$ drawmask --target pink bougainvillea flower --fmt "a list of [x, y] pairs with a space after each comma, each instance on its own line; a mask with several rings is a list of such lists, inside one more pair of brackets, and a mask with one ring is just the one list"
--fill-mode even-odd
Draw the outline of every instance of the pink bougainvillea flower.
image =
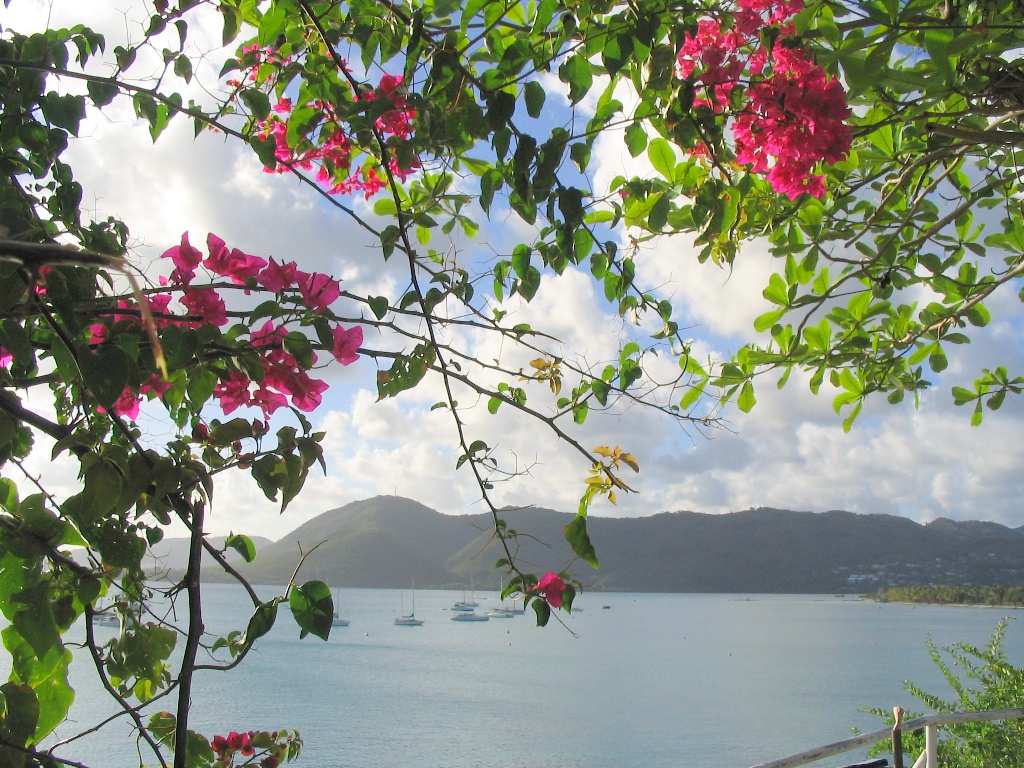
[[211, 233], [208, 238], [210, 254], [204, 263], [206, 267], [216, 274], [229, 278], [236, 284], [240, 285], [244, 284], [246, 278], [256, 277], [267, 265], [266, 260], [247, 254], [236, 248], [229, 251], [222, 240]]
[[363, 331], [361, 326], [354, 326], [348, 330], [339, 325], [332, 329], [334, 343], [332, 352], [335, 359], [343, 365], [348, 365], [359, 359], [358, 350], [363, 341]]
[[[138, 418], [140, 406], [140, 398], [131, 388], [126, 386], [122, 393], [112, 405], [110, 410], [117, 415], [122, 417], [126, 417], [134, 421]], [[101, 412], [106, 412], [106, 408], [100, 407], [97, 409]]]
[[407, 181], [408, 176], [422, 167], [419, 159], [413, 156], [408, 167], [404, 167], [400, 166], [397, 160], [390, 160], [389, 167], [395, 177], [399, 179], [403, 182]]
[[158, 293], [148, 295], [145, 299], [158, 327], [174, 323], [169, 317], [163, 317], [170, 314], [169, 305], [173, 298], [171, 294]]
[[107, 326], [101, 323], [94, 323], [89, 326], [88, 330], [90, 334], [90, 345], [97, 345], [102, 343], [106, 340], [108, 332]]
[[292, 403], [297, 409], [306, 412], [313, 412], [322, 404], [322, 395], [330, 386], [325, 382], [311, 377], [302, 372], [296, 379], [301, 388], [293, 388], [291, 393]]
[[229, 414], [238, 408], [250, 405], [251, 401], [249, 390], [250, 379], [238, 373], [231, 373], [226, 380], [219, 381], [214, 390], [214, 396], [218, 401], [225, 415]]
[[227, 253], [227, 249], [225, 241], [218, 236], [212, 233], [208, 233], [207, 240], [207, 247], [209, 255], [207, 261], [217, 261], [225, 257]]
[[[813, 172], [820, 163], [834, 164], [844, 159], [850, 151], [852, 132], [846, 122], [851, 112], [842, 85], [816, 64], [807, 49], [798, 44], [792, 18], [804, 8], [804, 0], [739, 0], [730, 26], [710, 17], [699, 21], [695, 33], [686, 33], [678, 57], [677, 74], [700, 88], [693, 104], [706, 107], [718, 114], [730, 113], [737, 162], [764, 176], [775, 191], [794, 199], [805, 193], [820, 198], [827, 193], [824, 176]], [[772, 36], [762, 34], [770, 27]]]
[[395, 97], [395, 91], [404, 83], [404, 75], [398, 75], [384, 74], [381, 78], [378, 88], [378, 92], [386, 95], [394, 101]]
[[294, 407], [305, 412], [312, 412], [322, 403], [322, 393], [328, 389], [326, 382], [312, 378], [304, 371], [297, 368], [289, 370], [281, 366], [276, 366], [267, 372], [263, 382], [263, 387], [270, 387], [289, 396]]
[[248, 754], [252, 754], [251, 737], [246, 733], [230, 732], [227, 739], [229, 749], [237, 751], [242, 751], [248, 749]]
[[258, 283], [273, 292], [279, 293], [296, 283], [297, 267], [296, 262], [290, 262], [283, 264], [279, 264], [271, 257], [268, 264], [256, 278]]
[[749, 102], [747, 109], [736, 118], [733, 128], [738, 162], [751, 165], [753, 171], [766, 174], [774, 190], [793, 199], [804, 193], [821, 198], [826, 192], [823, 176], [813, 174], [812, 169], [820, 162], [834, 164], [847, 156], [852, 142], [852, 131], [846, 121], [850, 113], [844, 88], [837, 80], [828, 78], [822, 69], [807, 58], [804, 52], [776, 43], [772, 53], [773, 74], [748, 88]]
[[0, 345], [0, 367], [8, 368], [14, 359], [13, 355]]
[[194, 277], [196, 267], [203, 261], [201, 252], [189, 244], [188, 233], [184, 232], [180, 244], [169, 249], [162, 254], [162, 258], [170, 258], [175, 265], [175, 269], [172, 273], [171, 279], [175, 284], [188, 285]]
[[113, 318], [114, 323], [125, 321], [129, 321], [135, 323], [141, 323], [141, 318], [137, 306], [123, 299], [119, 299], [116, 305], [118, 309], [132, 310], [127, 313], [114, 313]]
[[189, 315], [198, 316], [199, 319], [190, 320], [188, 324], [193, 327], [197, 327], [205, 322], [213, 325], [222, 326], [227, 324], [226, 305], [216, 291], [212, 289], [201, 289], [197, 290], [186, 290], [180, 300], [187, 310]]
[[157, 397], [162, 397], [165, 392], [173, 386], [173, 382], [165, 381], [159, 374], [153, 374], [147, 380], [140, 385], [139, 394], [144, 395], [152, 394]]
[[275, 344], [280, 345], [283, 341], [286, 335], [286, 331], [283, 326], [279, 327], [275, 326], [271, 321], [267, 321], [260, 329], [252, 332], [251, 337], [252, 344], [257, 347]]
[[547, 572], [541, 578], [535, 587], [529, 591], [540, 593], [544, 600], [549, 603], [552, 607], [559, 608], [562, 606], [562, 598], [563, 594], [567, 588], [565, 581], [555, 573]]
[[320, 273], [307, 273], [296, 270], [296, 285], [307, 306], [317, 312], [324, 312], [340, 295], [340, 286], [337, 281], [327, 275]]
[[367, 200], [379, 191], [386, 187], [386, 181], [379, 173], [376, 168], [371, 167], [364, 172], [363, 179], [361, 185], [364, 191], [364, 196]]
[[277, 410], [288, 405], [286, 396], [278, 392], [272, 390], [265, 386], [261, 386], [254, 391], [251, 395], [250, 405], [260, 408], [263, 412], [265, 417], [269, 418]]
[[211, 747], [215, 753], [217, 753], [218, 758], [222, 758], [229, 748], [227, 739], [223, 736], [217, 735], [211, 740]]

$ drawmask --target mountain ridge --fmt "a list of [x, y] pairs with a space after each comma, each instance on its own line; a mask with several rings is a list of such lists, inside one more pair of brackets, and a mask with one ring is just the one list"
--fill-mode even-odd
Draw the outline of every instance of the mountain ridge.
[[[939, 519], [923, 525], [899, 516], [840, 511], [802, 512], [763, 507], [723, 514], [677, 511], [636, 518], [590, 517], [587, 526], [602, 566], [596, 570], [574, 558], [561, 532], [574, 515], [541, 508], [506, 509], [499, 512], [510, 527], [524, 534], [514, 541], [518, 561], [527, 572], [565, 568], [589, 590], [660, 592], [759, 592], [860, 593], [884, 586], [938, 583], [986, 585], [1024, 583], [1024, 531], [986, 522]], [[490, 514], [444, 515], [413, 500], [395, 496], [377, 496], [330, 510], [306, 522], [276, 542], [261, 547], [256, 562], [235, 566], [253, 583], [286, 584], [303, 553], [308, 553], [299, 580], [318, 578], [336, 587], [497, 589], [502, 575], [492, 566], [504, 553], [492, 532]], [[210, 578], [221, 578], [210, 568]]]

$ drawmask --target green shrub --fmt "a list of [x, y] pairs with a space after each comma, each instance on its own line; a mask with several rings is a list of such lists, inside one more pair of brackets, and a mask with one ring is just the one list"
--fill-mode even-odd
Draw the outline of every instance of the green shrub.
[[[940, 648], [928, 640], [929, 655], [949, 684], [955, 696], [951, 701], [925, 691], [911, 681], [904, 682], [905, 690], [923, 703], [929, 713], [943, 713], [1018, 708], [1024, 706], [1024, 669], [1013, 666], [1006, 660], [1003, 643], [1009, 620], [1004, 618], [996, 627], [991, 638], [982, 649], [963, 642]], [[1024, 721], [1018, 720], [947, 725], [939, 728], [939, 766], [951, 768], [1024, 768]], [[924, 748], [924, 730], [914, 733], [904, 733], [903, 743], [907, 752], [914, 757], [906, 765], [911, 765]], [[884, 718], [890, 726], [894, 721], [892, 711], [881, 708], [869, 708], [865, 710]], [[904, 712], [904, 721], [917, 717], [923, 713]], [[876, 754], [885, 752], [889, 745], [882, 743], [875, 750]]]

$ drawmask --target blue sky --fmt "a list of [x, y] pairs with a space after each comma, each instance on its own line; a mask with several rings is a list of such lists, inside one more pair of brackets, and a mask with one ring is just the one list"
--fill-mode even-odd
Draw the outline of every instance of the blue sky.
[[[632, 516], [679, 510], [720, 513], [760, 506], [819, 511], [833, 509], [903, 515], [921, 522], [941, 517], [990, 520], [1014, 526], [1024, 525], [1022, 405], [1012, 399], [978, 428], [969, 427], [969, 412], [952, 407], [948, 383], [923, 394], [920, 408], [873, 401], [848, 435], [843, 433], [828, 396], [813, 397], [796, 375], [784, 391], [762, 383], [751, 415], [727, 408], [725, 430], [684, 430], [655, 413], [634, 409], [591, 417], [579, 434], [584, 446], [619, 444], [636, 456], [642, 471], [631, 483], [640, 493], [620, 496], [618, 505], [596, 504], [593, 515]], [[346, 290], [365, 295], [395, 294], [405, 279], [397, 259], [384, 265], [369, 238], [292, 179], [263, 173], [254, 155], [209, 132], [193, 141], [191, 124], [176, 120], [155, 146], [127, 104], [115, 104], [90, 119], [67, 155], [85, 189], [84, 207], [99, 218], [114, 214], [129, 223], [139, 263], [149, 264], [187, 230], [197, 244], [212, 230], [232, 247], [341, 277]], [[242, 474], [220, 476], [208, 528], [214, 533], [241, 532], [277, 538], [319, 513], [372, 495], [398, 493], [450, 514], [483, 511], [468, 473], [455, 471], [455, 438], [448, 415], [429, 407], [441, 398], [436, 384], [426, 384], [395, 400], [376, 402], [374, 362], [365, 358], [346, 368], [335, 366], [325, 373], [332, 386], [312, 421], [327, 432], [328, 477], [314, 476], [285, 516]], [[732, 273], [699, 263], [685, 241], [667, 239], [642, 247], [636, 258], [639, 280], [675, 302], [680, 326], [688, 327], [700, 354], [720, 355], [742, 345], [756, 316], [769, 309], [761, 294], [772, 266], [765, 247], [753, 242], [743, 250]], [[528, 475], [495, 489], [499, 503], [536, 505], [574, 511], [588, 467], [535, 424], [515, 417], [509, 408], [491, 417], [482, 404], [463, 414], [474, 434], [496, 446], [501, 460], [530, 470]], [[564, 354], [590, 362], [607, 359], [627, 329], [608, 308], [588, 276], [567, 272], [562, 276], [546, 275], [535, 302], [514, 309], [518, 319], [549, 330], [564, 340]], [[82, 20], [108, 36], [108, 51], [117, 35], [140, 24], [138, 11], [114, 10], [108, 2], [15, 0], [0, 18], [3, 25], [27, 33], [45, 24], [69, 25]], [[1003, 363], [1020, 373], [1024, 347], [1021, 303], [1010, 293], [989, 303], [997, 319], [990, 331], [953, 360], [947, 378]], [[502, 253], [521, 227], [497, 210], [472, 243], [462, 239], [452, 244], [478, 260]], [[620, 173], [645, 169], [630, 157], [617, 136], [602, 137], [596, 149], [598, 186]], [[219, 18], [207, 27], [192, 26], [189, 39], [200, 49], [214, 49], [220, 36]], [[466, 340], [479, 355], [513, 359], [517, 352], [477, 338]], [[40, 458], [36, 469], [57, 484], [73, 482], [67, 470]], [[159, 436], [168, 428], [152, 416], [143, 426]], [[666, 358], [651, 369], [668, 376], [676, 364]], [[197, 78], [215, 78], [211, 62], [197, 66]], [[366, 216], [373, 202], [347, 201]], [[385, 342], [366, 329], [367, 346]], [[554, 93], [559, 86], [554, 77], [542, 81]]]

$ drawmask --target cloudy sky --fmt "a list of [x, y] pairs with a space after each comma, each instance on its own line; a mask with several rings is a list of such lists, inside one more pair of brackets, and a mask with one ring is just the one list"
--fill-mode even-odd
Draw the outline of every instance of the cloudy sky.
[[[753, 413], [726, 410], [724, 430], [685, 431], [656, 413], [635, 409], [592, 417], [578, 435], [585, 446], [618, 444], [635, 455], [643, 471], [632, 479], [638, 494], [620, 496], [618, 506], [597, 503], [591, 514], [633, 516], [680, 510], [721, 513], [761, 506], [816, 511], [836, 509], [902, 515], [922, 523], [940, 517], [989, 520], [1015, 526], [1024, 525], [1024, 436], [1022, 404], [1011, 400], [976, 429], [969, 425], [969, 412], [952, 406], [948, 380], [922, 396], [920, 408], [874, 401], [846, 435], [826, 396], [814, 397], [796, 376], [784, 391], [762, 383]], [[196, 244], [213, 231], [235, 248], [340, 276], [349, 292], [373, 295], [401, 288], [401, 274], [384, 268], [372, 243], [345, 218], [287, 177], [266, 175], [253, 155], [210, 132], [194, 140], [190, 124], [176, 120], [155, 145], [127, 105], [115, 104], [90, 118], [68, 156], [86, 192], [84, 206], [98, 218], [114, 215], [129, 223], [139, 261], [145, 266], [188, 230]], [[429, 408], [440, 399], [438, 386], [428, 384], [395, 400], [376, 402], [375, 364], [365, 357], [354, 365], [327, 373], [332, 387], [312, 421], [327, 432], [328, 476], [312, 476], [301, 496], [283, 516], [246, 475], [221, 476], [208, 528], [215, 533], [240, 532], [277, 538], [321, 512], [373, 495], [398, 493], [450, 514], [483, 511], [469, 474], [455, 471], [455, 438], [449, 415]], [[673, 299], [681, 326], [691, 326], [697, 349], [719, 356], [742, 345], [754, 318], [769, 308], [760, 294], [772, 264], [756, 242], [743, 251], [732, 274], [698, 263], [686, 242], [663, 240], [637, 254], [639, 280]], [[574, 511], [588, 467], [538, 425], [503, 411], [490, 417], [482, 405], [464, 414], [473, 433], [496, 446], [499, 458], [530, 470], [528, 476], [497, 488], [497, 501]], [[587, 276], [567, 272], [561, 277], [547, 276], [535, 302], [518, 310], [519, 317], [558, 335], [581, 360], [605, 359], [624, 329], [598, 298]], [[88, 24], [108, 36], [108, 51], [126, 29], [138, 35], [138, 17], [99, 0], [15, 0], [0, 15], [1, 25], [25, 33], [39, 29], [49, 15], [52, 25]], [[990, 304], [997, 322], [951, 365], [946, 378], [1001, 364], [1019, 374], [1024, 356], [1024, 329], [1020, 303], [1010, 294]], [[598, 146], [598, 181], [634, 168], [618, 140], [611, 136]], [[460, 247], [486, 255], [501, 251], [507, 226], [498, 220]], [[195, 50], [212, 50], [220, 36], [220, 22], [189, 30]], [[54, 483], [71, 482], [66, 471], [40, 459], [35, 469]], [[168, 429], [151, 415], [145, 426], [157, 435]], [[210, 61], [196, 69], [200, 78], [215, 79]], [[480, 354], [498, 354], [483, 341], [476, 348]], [[351, 205], [366, 214], [369, 207], [356, 199]], [[368, 329], [367, 345], [380, 343]]]

